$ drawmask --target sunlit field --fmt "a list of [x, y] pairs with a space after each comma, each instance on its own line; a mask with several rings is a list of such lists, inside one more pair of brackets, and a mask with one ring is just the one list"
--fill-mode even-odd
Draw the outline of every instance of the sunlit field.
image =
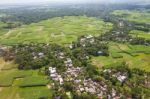
[[131, 11], [127, 10], [116, 10], [111, 14], [113, 14], [120, 17], [121, 18], [125, 20], [131, 21], [132, 22], [141, 23], [145, 23], [149, 24], [150, 17], [150, 13], [148, 12], [149, 10], [146, 11], [145, 9], [142, 13], [142, 11], [130, 10]]
[[106, 23], [100, 19], [97, 19], [93, 17], [80, 16], [76, 17], [72, 16], [67, 16], [62, 18], [60, 17], [53, 18], [48, 20], [42, 21], [38, 23], [33, 23], [29, 25], [22, 26], [22, 27], [11, 30], [0, 36], [0, 43], [3, 44], [8, 44], [25, 43], [29, 43], [33, 42], [42, 43], [54, 43], [63, 44], [70, 43], [73, 41], [77, 40], [78, 37], [82, 35], [87, 35], [89, 34], [97, 36], [108, 31], [112, 28], [112, 24], [110, 23]]

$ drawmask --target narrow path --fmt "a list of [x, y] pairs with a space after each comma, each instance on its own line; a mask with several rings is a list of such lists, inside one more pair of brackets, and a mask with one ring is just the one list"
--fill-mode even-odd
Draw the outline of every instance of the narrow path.
[[4, 39], [9, 37], [10, 34], [14, 31], [16, 30], [14, 28], [13, 30], [9, 30], [7, 33], [2, 36], [3, 39], [4, 37]]
[[22, 33], [23, 32], [19, 32], [16, 36], [16, 38], [20, 36]]
[[9, 30], [5, 35], [4, 33], [4, 38], [7, 38], [13, 31], [14, 30]]

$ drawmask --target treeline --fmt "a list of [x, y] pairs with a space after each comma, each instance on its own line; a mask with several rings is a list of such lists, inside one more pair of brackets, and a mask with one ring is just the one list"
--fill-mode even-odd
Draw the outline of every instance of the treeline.
[[55, 17], [72, 16], [79, 16], [84, 15], [88, 16], [95, 17], [105, 18], [109, 13], [110, 12], [117, 9], [134, 9], [138, 6], [132, 5], [126, 5], [124, 4], [120, 5], [114, 4], [110, 5], [94, 4], [79, 4], [77, 5], [58, 5], [50, 6], [52, 5], [46, 6], [26, 6], [14, 8], [2, 9], [1, 8], [0, 13], [3, 13], [7, 15], [5, 16], [0, 18], [1, 21], [6, 22], [14, 22], [18, 21], [22, 23], [27, 24], [38, 22], [42, 20], [46, 20], [46, 19]]

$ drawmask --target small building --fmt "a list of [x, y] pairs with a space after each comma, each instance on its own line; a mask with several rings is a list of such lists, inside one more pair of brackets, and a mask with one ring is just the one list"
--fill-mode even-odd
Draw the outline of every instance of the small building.
[[58, 76], [55, 74], [50, 74], [50, 77], [55, 78]]
[[104, 55], [104, 52], [102, 51], [98, 51], [97, 54], [100, 55]]
[[122, 83], [127, 79], [127, 77], [123, 75], [124, 76], [120, 75], [116, 78]]
[[44, 53], [40, 52], [41, 53], [38, 53], [39, 58], [40, 58], [44, 57]]
[[90, 39], [94, 37], [91, 35], [86, 36], [87, 39]]

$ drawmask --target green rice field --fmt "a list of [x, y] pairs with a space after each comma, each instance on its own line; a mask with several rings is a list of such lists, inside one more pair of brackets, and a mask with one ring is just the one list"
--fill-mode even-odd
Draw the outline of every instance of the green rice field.
[[58, 17], [47, 20], [42, 21], [38, 23], [33, 23], [29, 25], [25, 25], [21, 27], [11, 30], [0, 36], [0, 44], [7, 44], [9, 45], [19, 43], [29, 43], [33, 42], [42, 43], [52, 43], [63, 44], [70, 43], [73, 41], [77, 40], [78, 37], [82, 35], [87, 35], [91, 34], [92, 35], [97, 36], [108, 31], [112, 28], [112, 25], [113, 24], [104, 22], [103, 20], [92, 17], [80, 16], [76, 17], [72, 16], [67, 16], [63, 17]]
[[[150, 50], [150, 46], [136, 45], [122, 44], [114, 43], [110, 43], [109, 47], [110, 55], [111, 56], [105, 57], [107, 56], [92, 57], [91, 61], [92, 61], [93, 64], [101, 68], [101, 67], [106, 66], [106, 67], [110, 65], [117, 64], [120, 62], [126, 62], [126, 64], [128, 64], [130, 68], [136, 68], [150, 72], [150, 52], [149, 54]], [[115, 55], [116, 57], [113, 56]]]
[[127, 10], [115, 10], [112, 14], [117, 16], [125, 20], [131, 21], [137, 23], [142, 23], [146, 24], [144, 23], [149, 24], [150, 17], [150, 13], [147, 11], [146, 10], [142, 12], [137, 10], [129, 10], [131, 11]]
[[[51, 99], [52, 95], [52, 91], [47, 86], [49, 83], [49, 81], [47, 77], [39, 74], [39, 70], [18, 70], [14, 65], [16, 66], [17, 65], [13, 63], [15, 62], [4, 62], [3, 59], [0, 59], [0, 99], [33, 99], [46, 98]], [[13, 68], [9, 68], [11, 67], [11, 64]], [[7, 68], [8, 69], [3, 69], [3, 68]], [[9, 69], [7, 67], [8, 65]]]

